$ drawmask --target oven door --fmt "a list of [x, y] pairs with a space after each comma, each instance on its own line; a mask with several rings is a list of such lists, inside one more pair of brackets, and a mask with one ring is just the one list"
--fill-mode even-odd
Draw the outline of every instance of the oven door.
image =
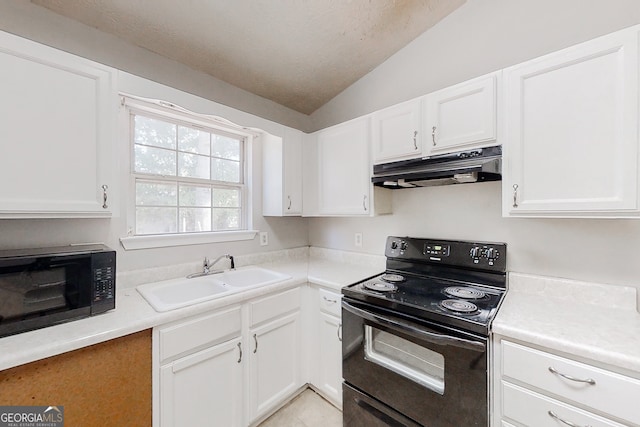
[[[472, 426], [488, 427], [487, 337], [472, 336], [463, 332], [457, 333], [414, 320], [409, 320], [370, 305], [344, 298], [342, 304], [343, 338], [343, 378], [347, 384], [420, 424], [431, 427]], [[344, 402], [345, 420], [358, 417], [348, 412], [359, 406]]]

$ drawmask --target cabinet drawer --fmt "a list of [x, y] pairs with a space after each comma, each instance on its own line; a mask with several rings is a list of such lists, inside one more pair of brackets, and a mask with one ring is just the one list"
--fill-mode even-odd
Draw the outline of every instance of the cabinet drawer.
[[[505, 341], [502, 342], [503, 361], [502, 372], [505, 376], [592, 408], [632, 422], [640, 425], [640, 407], [637, 400], [640, 395], [640, 380], [628, 377], [541, 351]], [[569, 379], [561, 375], [580, 380], [592, 380], [592, 384]], [[550, 372], [554, 369], [557, 373]]]
[[339, 317], [341, 316], [341, 296], [340, 294], [322, 289], [319, 289], [319, 302], [320, 310], [326, 313]]
[[290, 290], [260, 299], [249, 303], [250, 319], [250, 326], [252, 327], [263, 322], [282, 315], [299, 309], [301, 302], [300, 288], [296, 288]]
[[527, 426], [536, 427], [556, 427], [564, 425], [599, 427], [624, 427], [623, 425], [590, 413], [515, 385], [504, 382], [502, 384], [503, 416]]
[[158, 334], [159, 338], [160, 358], [161, 362], [178, 355], [207, 346], [216, 344], [241, 335], [241, 310], [239, 306], [235, 308], [200, 316], [171, 325], [160, 327]]

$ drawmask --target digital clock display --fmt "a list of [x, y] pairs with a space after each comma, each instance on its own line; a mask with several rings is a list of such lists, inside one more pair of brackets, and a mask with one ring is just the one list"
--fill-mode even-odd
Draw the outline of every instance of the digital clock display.
[[429, 242], [424, 245], [423, 254], [428, 256], [449, 257], [449, 249], [450, 249], [449, 245], [444, 245], [436, 244]]

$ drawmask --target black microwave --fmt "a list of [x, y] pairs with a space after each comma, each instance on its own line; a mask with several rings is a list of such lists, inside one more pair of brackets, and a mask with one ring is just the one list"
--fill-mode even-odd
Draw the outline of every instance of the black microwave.
[[115, 308], [116, 280], [116, 252], [103, 245], [78, 245], [72, 246], [0, 251], [0, 337], [7, 336], [95, 315]]

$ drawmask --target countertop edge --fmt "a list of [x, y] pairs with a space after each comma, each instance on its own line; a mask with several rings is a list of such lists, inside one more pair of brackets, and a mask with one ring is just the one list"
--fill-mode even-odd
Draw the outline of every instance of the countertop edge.
[[[290, 275], [290, 279], [277, 283], [237, 293], [224, 297], [165, 312], [156, 312], [138, 292], [135, 287], [126, 287], [117, 291], [116, 309], [99, 315], [1, 338], [0, 371], [114, 339], [209, 311], [242, 303], [267, 294], [296, 287], [310, 282], [336, 290], [377, 273], [378, 269], [368, 266], [356, 265], [330, 260], [313, 261], [308, 259], [279, 262], [265, 262], [257, 265]], [[309, 265], [321, 265], [322, 269], [332, 271], [325, 279], [317, 271], [313, 276], [309, 275]]]

